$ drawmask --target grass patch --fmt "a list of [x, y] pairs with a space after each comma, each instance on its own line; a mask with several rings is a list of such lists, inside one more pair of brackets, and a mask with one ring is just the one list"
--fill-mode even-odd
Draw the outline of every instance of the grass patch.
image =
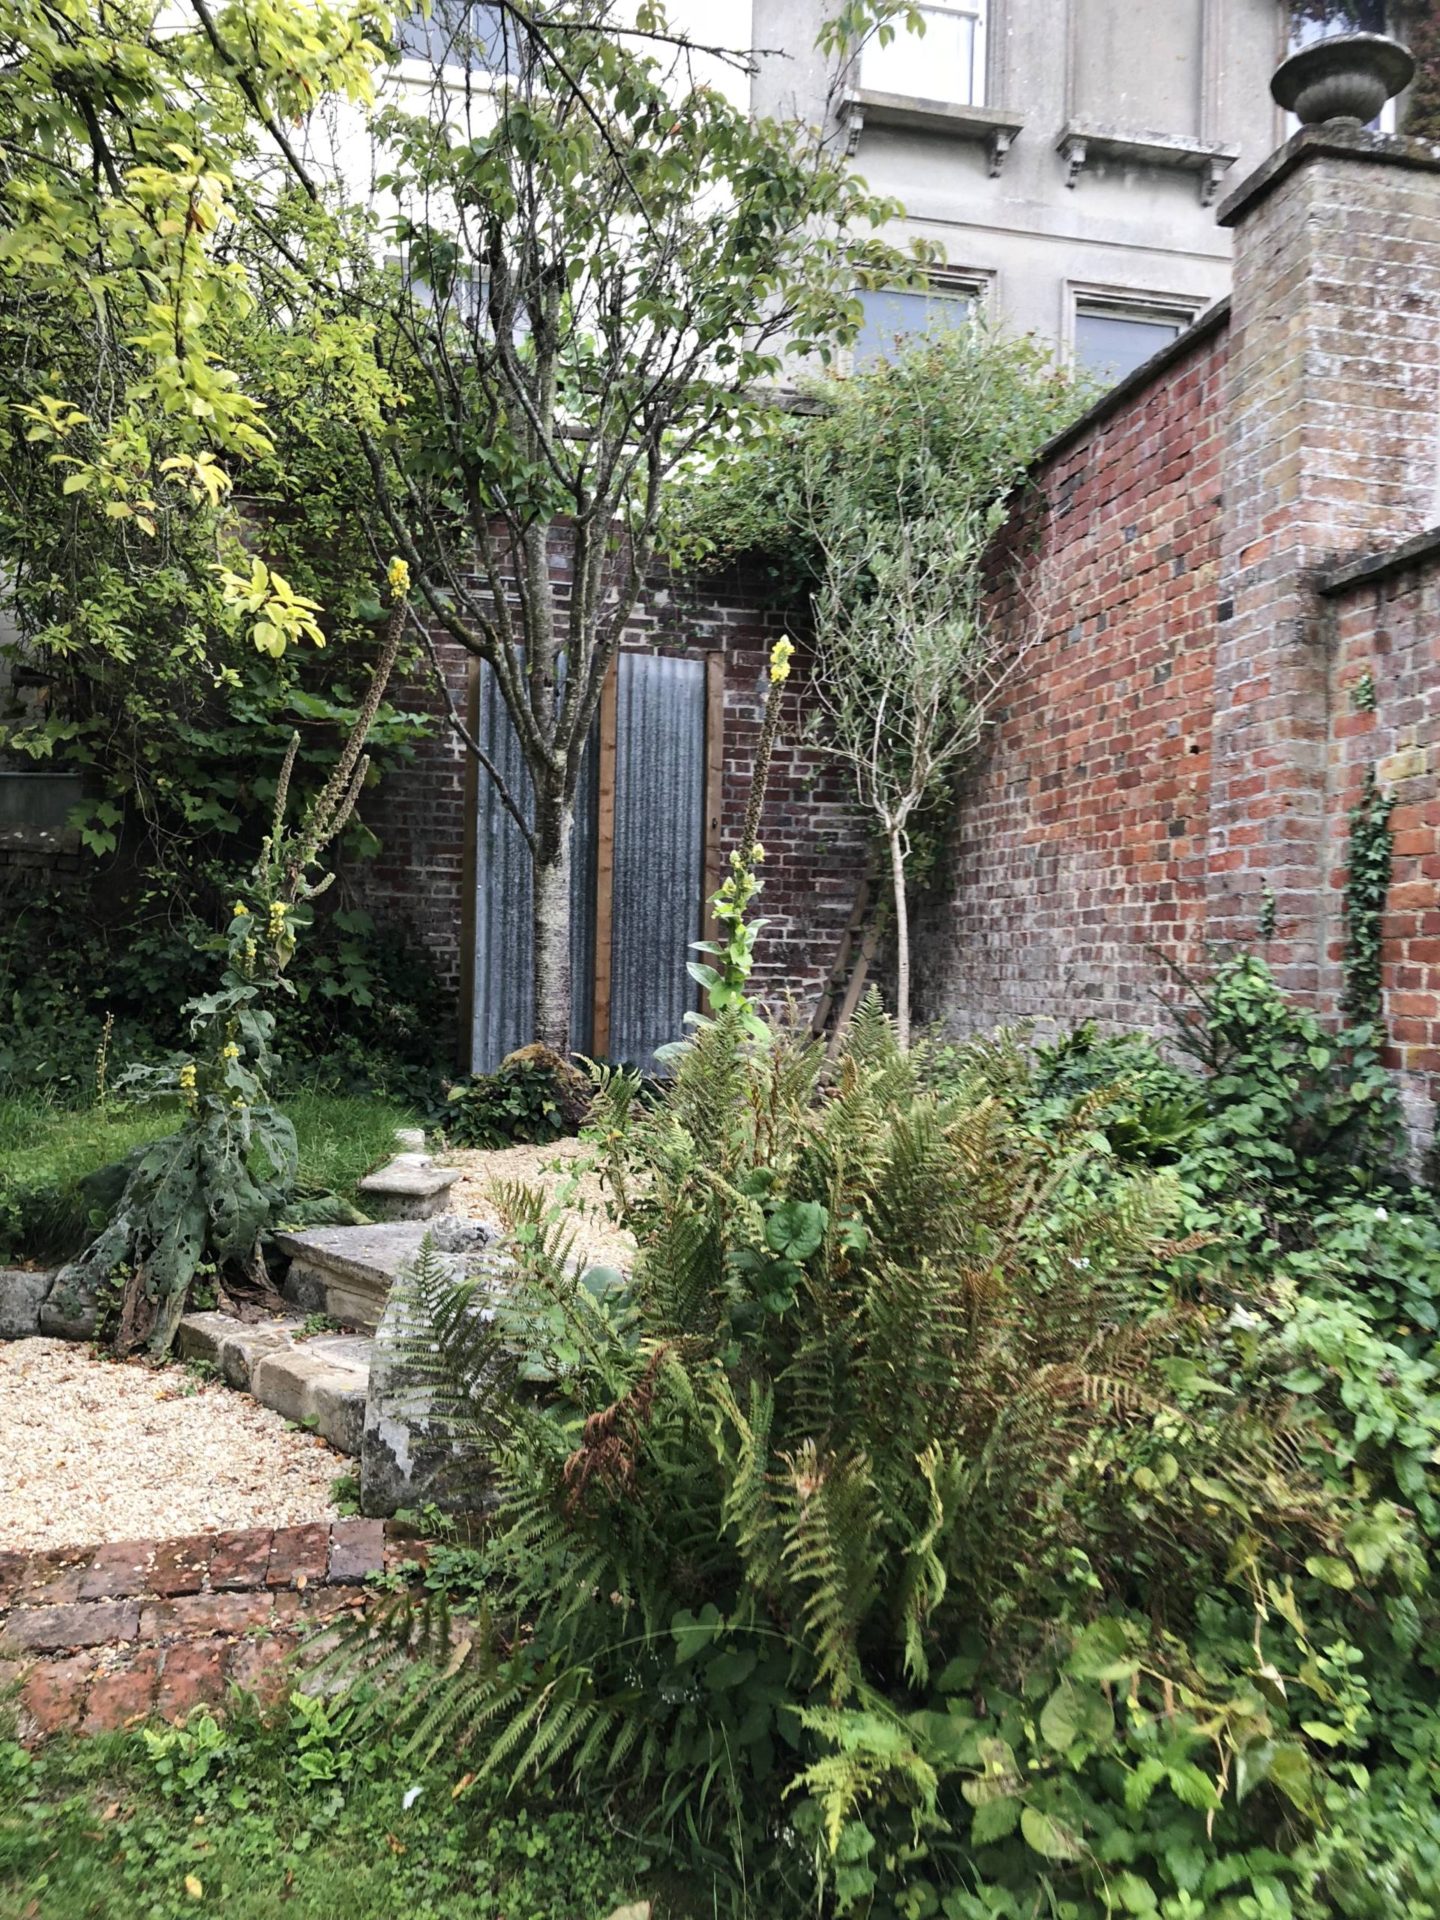
[[[369, 1744], [346, 1737], [348, 1707], [306, 1700], [266, 1720], [238, 1705], [223, 1727], [201, 1712], [186, 1728], [51, 1745], [33, 1756], [0, 1737], [0, 1920], [170, 1920], [211, 1910], [231, 1920], [394, 1920], [598, 1920], [639, 1895], [652, 1863], [638, 1843], [621, 1838], [599, 1813], [550, 1803], [522, 1806], [461, 1785], [461, 1765], [421, 1767], [384, 1739]], [[680, 1920], [680, 1909], [667, 1904], [664, 1920]]]
[[[24, 1095], [0, 1097], [0, 1260], [64, 1258], [84, 1243], [87, 1223], [76, 1192], [79, 1181], [177, 1126], [180, 1108], [172, 1102], [75, 1110]], [[394, 1128], [413, 1123], [413, 1116], [404, 1105], [370, 1096], [329, 1094], [303, 1089], [283, 1099], [282, 1106], [297, 1128], [300, 1180], [304, 1186], [331, 1189], [353, 1201], [357, 1182], [392, 1150]]]

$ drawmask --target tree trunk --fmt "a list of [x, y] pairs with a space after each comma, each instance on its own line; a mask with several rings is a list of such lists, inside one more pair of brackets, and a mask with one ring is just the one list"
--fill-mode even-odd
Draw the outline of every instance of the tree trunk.
[[571, 1039], [571, 870], [573, 839], [573, 807], [562, 800], [540, 805], [533, 870], [534, 1019], [536, 1040], [561, 1054], [569, 1054]]
[[901, 1050], [908, 1050], [910, 1042], [910, 950], [905, 869], [905, 837], [903, 829], [891, 828], [888, 832], [894, 902], [896, 953], [896, 1035]]

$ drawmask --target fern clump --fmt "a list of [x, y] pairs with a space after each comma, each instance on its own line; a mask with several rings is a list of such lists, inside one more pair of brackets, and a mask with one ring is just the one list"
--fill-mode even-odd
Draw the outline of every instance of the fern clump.
[[[1419, 1631], [1421, 1557], [1411, 1521], [1354, 1458], [1339, 1471], [1336, 1425], [1295, 1390], [1296, 1334], [1263, 1285], [1196, 1260], [1197, 1243], [1174, 1238], [1180, 1192], [1168, 1170], [1093, 1174], [1101, 1091], [1046, 1128], [1027, 1125], [975, 1075], [950, 1094], [934, 1091], [872, 1002], [837, 1055], [781, 1036], [758, 1047], [739, 1018], [723, 1014], [688, 1043], [666, 1099], [642, 1106], [622, 1075], [603, 1080], [591, 1120], [618, 1211], [639, 1249], [623, 1286], [576, 1272], [563, 1224], [515, 1194], [514, 1275], [482, 1316], [472, 1287], [427, 1286], [409, 1361], [435, 1384], [446, 1414], [494, 1465], [496, 1499], [476, 1564], [485, 1607], [442, 1645], [409, 1710], [420, 1741], [464, 1743], [470, 1766], [522, 1781], [562, 1773], [685, 1850], [722, 1888], [770, 1901], [970, 1917], [1162, 1911], [1180, 1917], [1331, 1909], [1225, 1904], [1264, 1885], [1316, 1888], [1365, 1848], [1338, 1816], [1360, 1792], [1355, 1772], [1326, 1774], [1336, 1754], [1377, 1753], [1366, 1663], [1376, 1623], [1355, 1594], [1389, 1592]], [[378, 1661], [426, 1624], [402, 1607], [371, 1651]], [[1389, 1674], [1409, 1657], [1386, 1640]]]

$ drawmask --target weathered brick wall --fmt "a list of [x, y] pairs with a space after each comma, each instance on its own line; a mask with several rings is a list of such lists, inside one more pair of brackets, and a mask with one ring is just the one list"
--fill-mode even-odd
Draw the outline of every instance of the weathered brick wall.
[[[762, 819], [761, 838], [766, 854], [759, 910], [766, 920], [755, 974], [756, 990], [777, 1004], [788, 993], [810, 1006], [833, 963], [865, 862], [864, 838], [838, 773], [806, 734], [802, 658], [788, 693]], [[435, 730], [412, 766], [391, 776], [365, 807], [365, 821], [382, 842], [379, 855], [350, 869], [349, 882], [377, 919], [410, 927], [428, 951], [447, 987], [458, 995], [463, 977], [462, 940], [471, 857], [467, 851], [466, 750], [446, 720], [439, 690], [422, 680], [398, 695], [401, 705], [435, 715]], [[657, 580], [643, 599], [624, 643], [629, 647], [725, 654], [722, 844], [725, 854], [737, 843], [745, 813], [766, 693], [769, 652], [775, 640], [797, 628], [792, 614], [766, 606], [759, 582], [738, 572], [697, 586], [670, 579]], [[462, 713], [466, 710], [470, 657], [454, 642], [443, 638], [438, 646], [452, 693]]]
[[1181, 347], [1154, 377], [1125, 390], [1058, 445], [1040, 469], [1006, 566], [1019, 570], [998, 590], [997, 613], [1034, 641], [984, 754], [960, 795], [943, 877], [922, 914], [920, 1011], [963, 1032], [1026, 1019], [1051, 1028], [1090, 1015], [1114, 1022], [1154, 1024], [1160, 1016], [1152, 994], [1166, 976], [1152, 948], [1189, 967], [1200, 959], [1204, 932], [1223, 378], [1227, 329], [1223, 311]]
[[[1389, 1055], [1413, 1129], [1427, 1134], [1440, 1081], [1440, 691], [1440, 543], [1434, 536], [1410, 546], [1379, 569], [1342, 574], [1329, 594], [1332, 663], [1327, 795], [1332, 898], [1343, 890], [1346, 816], [1358, 798], [1368, 769], [1374, 767], [1382, 789], [1396, 801], [1390, 820], [1394, 859], [1391, 892], [1382, 925], [1384, 1011], [1391, 1044]], [[1343, 949], [1341, 928], [1332, 926], [1327, 960], [1338, 973]]]

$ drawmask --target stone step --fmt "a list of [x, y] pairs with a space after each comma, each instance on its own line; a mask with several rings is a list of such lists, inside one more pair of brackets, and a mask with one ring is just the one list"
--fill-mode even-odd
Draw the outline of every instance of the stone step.
[[259, 1403], [320, 1434], [340, 1451], [357, 1458], [361, 1452], [373, 1342], [367, 1337], [342, 1332], [301, 1337], [303, 1322], [298, 1319], [266, 1320], [248, 1324], [221, 1312], [197, 1312], [182, 1317], [176, 1342], [183, 1357], [209, 1363], [230, 1386], [250, 1393]]
[[399, 1154], [383, 1167], [363, 1179], [358, 1185], [363, 1207], [378, 1221], [387, 1222], [427, 1220], [445, 1211], [451, 1187], [463, 1176], [460, 1168], [440, 1168], [425, 1152], [407, 1151]]
[[304, 1313], [321, 1312], [346, 1323], [373, 1330], [378, 1323], [393, 1282], [402, 1268], [415, 1260], [429, 1225], [420, 1221], [399, 1221], [363, 1227], [321, 1228], [276, 1234], [276, 1245], [292, 1262], [282, 1289], [285, 1299]]

